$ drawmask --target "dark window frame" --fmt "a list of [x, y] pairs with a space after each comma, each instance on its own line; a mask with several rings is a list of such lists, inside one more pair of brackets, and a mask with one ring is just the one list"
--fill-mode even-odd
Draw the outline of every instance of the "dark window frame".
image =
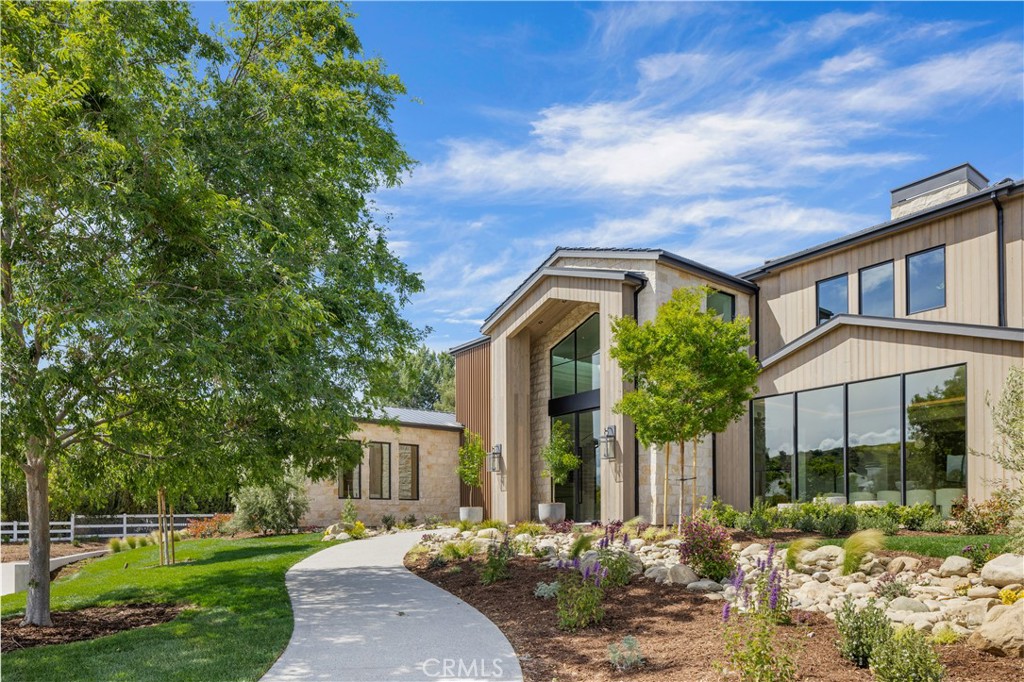
[[359, 462], [349, 471], [354, 474], [353, 489], [356, 494], [349, 496], [343, 494], [343, 477], [346, 472], [339, 467], [338, 472], [338, 499], [361, 499], [361, 485], [362, 479], [361, 475], [362, 465], [362, 447], [358, 441], [350, 440], [349, 442], [359, 445], [361, 456]]
[[[391, 442], [371, 441], [367, 443], [367, 447], [374, 445], [381, 445], [381, 486], [387, 485], [387, 495], [384, 495], [382, 490], [379, 496], [374, 496], [372, 489], [368, 487], [367, 495], [367, 499], [372, 500], [392, 500], [391, 479]], [[383, 464], [385, 455], [387, 459], [387, 477], [385, 478], [383, 468]], [[370, 458], [372, 454], [368, 451], [366, 456], [368, 465], [370, 464]], [[370, 483], [370, 477], [368, 474], [368, 486]]]
[[[937, 246], [931, 247], [904, 255], [905, 267], [905, 315], [911, 315], [941, 309], [946, 307], [948, 301], [947, 288], [948, 279], [947, 274], [946, 243]], [[942, 290], [943, 298], [942, 304], [917, 310], [911, 310], [910, 301], [912, 284], [911, 279], [911, 271], [910, 260], [914, 257], [935, 251], [940, 250], [943, 252], [943, 286]]]
[[[419, 493], [420, 491], [420, 448], [418, 444], [404, 443], [399, 443], [399, 482], [398, 499], [405, 501], [416, 501], [420, 499]], [[402, 447], [414, 448], [415, 465], [414, 469], [415, 493], [415, 497], [403, 497], [401, 487]]]
[[[840, 314], [849, 314], [849, 273], [842, 273], [830, 277], [815, 281], [815, 328], [827, 322]], [[842, 278], [846, 279], [846, 311], [839, 313], [835, 313], [829, 318], [825, 320], [820, 320], [820, 313], [821, 309], [820, 302], [820, 288], [822, 284]]]
[[705, 298], [705, 310], [708, 310], [708, 300], [712, 294], [719, 294], [728, 297], [731, 302], [731, 310], [732, 314], [731, 319], [725, 320], [723, 315], [723, 321], [728, 322], [732, 322], [737, 318], [736, 305], [736, 297], [735, 295], [725, 291], [717, 289], [712, 289]]
[[[587, 323], [594, 317], [599, 315], [599, 312], [594, 312], [583, 320], [570, 331], [553, 343], [548, 350], [549, 380], [548, 384], [550, 395], [554, 394], [554, 369], [556, 365], [552, 361], [552, 352], [569, 337], [573, 337], [573, 360], [568, 361], [558, 364], [558, 366], [572, 364], [573, 366], [573, 385], [574, 391], [566, 396], [561, 396], [558, 398], [550, 398], [550, 400], [556, 400], [567, 397], [580, 394], [578, 383], [578, 375], [576, 369], [576, 365], [579, 361], [577, 358], [577, 341], [575, 336], [579, 329]], [[598, 324], [598, 347], [600, 350], [600, 334], [601, 336], [600, 324]], [[587, 392], [600, 389], [587, 389]], [[600, 365], [598, 365], [598, 370], [600, 373]]]
[[863, 286], [863, 272], [868, 270], [890, 264], [892, 276], [892, 283], [893, 313], [891, 317], [895, 319], [896, 313], [895, 305], [896, 301], [895, 272], [895, 259], [889, 259], [884, 261], [878, 262], [858, 269], [858, 315], [865, 315], [864, 311], [863, 296], [864, 289]]

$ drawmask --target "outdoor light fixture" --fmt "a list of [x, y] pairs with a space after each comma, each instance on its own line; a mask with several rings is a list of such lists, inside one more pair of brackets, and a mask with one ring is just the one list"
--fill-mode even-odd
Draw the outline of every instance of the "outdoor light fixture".
[[615, 447], [616, 427], [612, 425], [605, 427], [604, 434], [600, 437], [600, 441], [602, 452], [602, 458], [606, 460], [611, 460], [615, 459]]
[[501, 458], [502, 448], [501, 444], [495, 444], [492, 449], [489, 455], [489, 463], [488, 470], [493, 473], [499, 473], [501, 469]]

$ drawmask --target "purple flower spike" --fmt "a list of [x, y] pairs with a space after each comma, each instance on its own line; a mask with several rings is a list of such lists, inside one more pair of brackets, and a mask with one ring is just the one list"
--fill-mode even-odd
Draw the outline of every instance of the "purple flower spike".
[[722, 618], [723, 622], [728, 622], [730, 615], [731, 610], [731, 606], [730, 602], [726, 601], [723, 606], [722, 614]]

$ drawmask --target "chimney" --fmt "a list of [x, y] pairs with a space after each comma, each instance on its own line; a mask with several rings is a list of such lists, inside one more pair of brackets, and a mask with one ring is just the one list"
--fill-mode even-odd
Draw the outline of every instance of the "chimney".
[[896, 219], [925, 210], [932, 207], [972, 193], [985, 188], [989, 183], [988, 179], [968, 163], [966, 163], [892, 190], [891, 195], [891, 219]]

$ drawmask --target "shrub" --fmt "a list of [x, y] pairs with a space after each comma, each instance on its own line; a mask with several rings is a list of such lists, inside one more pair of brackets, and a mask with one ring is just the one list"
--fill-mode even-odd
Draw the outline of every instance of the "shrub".
[[1002, 603], [1006, 605], [1011, 605], [1024, 598], [1024, 588], [1016, 591], [1010, 588], [1004, 588], [999, 591], [998, 595]]
[[428, 563], [428, 568], [435, 569], [444, 567], [448, 565], [448, 560], [443, 556], [439, 554], [439, 555], [432, 556]]
[[465, 541], [449, 542], [442, 546], [440, 553], [441, 556], [450, 561], [460, 561], [473, 555], [475, 551], [475, 546], [471, 540], [463, 540]]
[[124, 539], [124, 543], [126, 544], [129, 549], [135, 549], [138, 544], [137, 538], [133, 536], [129, 536]]
[[783, 580], [784, 576], [775, 563], [775, 546], [773, 542], [769, 547], [767, 556], [757, 560], [754, 571], [753, 590], [746, 586], [747, 576], [742, 567], [737, 567], [731, 578], [731, 584], [738, 596], [737, 603], [742, 613], [766, 619], [774, 623], [782, 623], [789, 622], [789, 612], [791, 600]]
[[138, 546], [143, 547], [149, 546], [151, 543], [150, 537], [148, 536], [140, 536], [137, 538]]
[[812, 551], [820, 545], [819, 541], [813, 538], [800, 538], [790, 543], [787, 549], [785, 557], [785, 565], [791, 570], [795, 570], [800, 554], [805, 551]]
[[566, 519], [565, 520], [548, 524], [548, 527], [552, 533], [572, 533], [575, 527], [575, 523], [572, 520]]
[[559, 581], [554, 581], [550, 583], [538, 582], [534, 591], [534, 596], [544, 599], [551, 599], [556, 597], [559, 589]]
[[728, 528], [737, 527], [737, 518], [741, 515], [735, 508], [716, 497], [709, 507], [703, 508], [699, 511], [699, 516], [707, 522], [714, 523]]
[[231, 495], [236, 508], [231, 526], [244, 531], [264, 533], [278, 533], [290, 531], [298, 526], [301, 518], [309, 509], [304, 483], [297, 475], [289, 474], [268, 485], [262, 486], [246, 486]]
[[472, 521], [461, 520], [457, 523], [456, 527], [462, 532], [473, 530], [475, 525]]
[[990, 545], [987, 543], [979, 545], [969, 545], [964, 547], [961, 552], [961, 555], [971, 560], [972, 564], [975, 569], [980, 569], [986, 562], [992, 558], [992, 554], [990, 551]]
[[206, 518], [192, 518], [188, 519], [185, 531], [190, 537], [197, 538], [209, 538], [218, 536], [223, 534], [226, 525], [231, 522], [232, 518], [231, 514], [215, 514], [214, 516]]
[[496, 529], [503, 532], [508, 529], [508, 525], [502, 521], [495, 519], [486, 519], [475, 527], [478, 529]]
[[435, 529], [439, 526], [444, 524], [444, 520], [441, 516], [437, 515], [428, 515], [425, 519], [424, 523], [427, 529]]
[[882, 641], [873, 649], [870, 659], [870, 666], [876, 682], [940, 682], [944, 674], [944, 670], [934, 649], [925, 636], [911, 627], [902, 627], [892, 636]]
[[579, 558], [586, 552], [590, 550], [593, 544], [594, 536], [585, 533], [576, 537], [572, 543], [569, 550], [569, 557], [573, 559]]
[[354, 524], [358, 519], [358, 512], [351, 497], [345, 499], [346, 500], [340, 515], [341, 524], [348, 525]]
[[112, 538], [107, 542], [108, 547], [112, 553], [117, 553], [121, 552], [124, 548], [121, 539], [117, 538]]
[[953, 504], [951, 517], [964, 534], [998, 534], [1005, 533], [1010, 527], [1014, 512], [1014, 493], [1006, 489], [998, 489], [990, 499], [976, 504], [971, 503], [965, 496]]
[[786, 682], [795, 679], [795, 667], [788, 651], [774, 642], [776, 627], [774, 620], [756, 612], [749, 612], [744, 616], [733, 616], [728, 601], [723, 608], [722, 617], [726, 624], [725, 641], [726, 654], [732, 671], [735, 671], [744, 682]]
[[944, 646], [956, 644], [962, 637], [946, 623], [940, 623], [933, 631], [930, 640], [932, 643]]
[[632, 577], [632, 565], [630, 559], [631, 555], [627, 552], [610, 549], [600, 549], [598, 553], [599, 562], [608, 572], [605, 580], [608, 585], [615, 586], [623, 586], [629, 583]]
[[899, 522], [909, 530], [920, 530], [926, 521], [937, 515], [933, 506], [926, 503], [921, 503], [911, 506], [903, 507], [899, 507], [900, 513]]
[[510, 572], [508, 566], [509, 562], [515, 555], [507, 534], [500, 543], [492, 543], [488, 548], [486, 560], [480, 571], [481, 582], [486, 586], [510, 577]]
[[760, 498], [756, 498], [749, 513], [737, 515], [734, 521], [740, 529], [751, 533], [758, 537], [769, 537], [776, 528], [775, 521], [772, 510], [766, 502]]
[[885, 514], [858, 516], [857, 526], [859, 530], [875, 529], [881, 531], [884, 535], [889, 536], [897, 535], [901, 528], [899, 522]]
[[547, 529], [545, 525], [538, 523], [526, 521], [516, 524], [511, 531], [511, 535], [516, 535], [527, 534], [534, 537], [544, 534]]
[[719, 581], [731, 575], [736, 567], [736, 561], [731, 549], [731, 540], [727, 531], [720, 526], [708, 523], [696, 517], [684, 519], [681, 525], [682, 541], [679, 547], [681, 562], [687, 564], [698, 574], [713, 580]]
[[346, 531], [351, 539], [357, 540], [365, 537], [367, 533], [366, 525], [361, 521], [357, 521]]
[[602, 584], [603, 568], [599, 563], [587, 568], [582, 574], [575, 566], [572, 571], [558, 580], [559, 586], [556, 596], [556, 606], [559, 628], [568, 631], [574, 631], [602, 621], [605, 612], [601, 603], [604, 595]]
[[857, 571], [866, 554], [880, 550], [884, 544], [884, 540], [882, 532], [876, 529], [870, 529], [857, 532], [847, 538], [843, 545], [844, 552], [843, 569], [843, 574], [848, 575]]
[[610, 662], [615, 669], [620, 672], [624, 672], [635, 669], [643, 665], [644, 659], [640, 651], [637, 640], [632, 636], [625, 636], [620, 644], [611, 643], [608, 648]]
[[891, 600], [901, 596], [907, 597], [911, 595], [910, 585], [903, 581], [898, 579], [895, 575], [887, 572], [879, 578], [875, 589], [877, 595], [886, 599]]
[[396, 515], [391, 514], [384, 514], [381, 518], [381, 524], [387, 532], [393, 529], [397, 523]]
[[402, 521], [406, 526], [413, 527], [417, 525], [417, 518], [414, 513], [409, 515], [405, 516]]
[[867, 606], [857, 612], [852, 601], [848, 596], [836, 612], [836, 625], [840, 638], [838, 644], [841, 655], [862, 668], [868, 666], [875, 648], [892, 637], [892, 627], [884, 612], [875, 605], [874, 599], [870, 599]]
[[921, 527], [922, 531], [934, 533], [945, 533], [950, 532], [951, 528], [947, 522], [940, 514], [936, 513], [924, 521]]

